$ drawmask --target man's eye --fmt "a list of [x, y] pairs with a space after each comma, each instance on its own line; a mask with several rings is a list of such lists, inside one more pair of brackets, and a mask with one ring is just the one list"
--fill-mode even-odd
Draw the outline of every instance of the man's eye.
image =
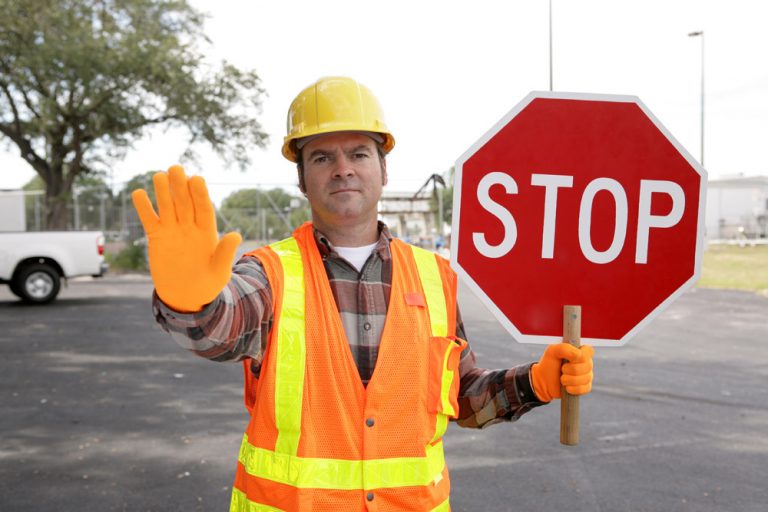
[[358, 153], [354, 153], [353, 156], [354, 159], [361, 159], [368, 158], [369, 155], [367, 153], [359, 152]]
[[316, 164], [320, 164], [324, 163], [328, 161], [328, 157], [324, 155], [320, 156], [318, 156], [313, 159], [313, 163]]

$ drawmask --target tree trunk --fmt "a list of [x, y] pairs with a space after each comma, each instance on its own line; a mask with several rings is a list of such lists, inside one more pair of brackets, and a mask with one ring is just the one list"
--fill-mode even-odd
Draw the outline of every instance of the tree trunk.
[[[73, 196], [73, 191], [75, 179], [82, 170], [79, 159], [81, 154], [72, 162], [64, 163], [63, 153], [60, 157], [56, 147], [50, 151], [53, 155], [50, 167], [50, 180], [46, 184], [47, 230], [57, 230], [80, 229], [76, 221], [72, 222], [67, 207], [69, 201]], [[77, 205], [75, 200], [72, 206], [76, 209]], [[77, 217], [76, 210], [73, 216]]]
[[68, 230], [69, 222], [69, 214], [67, 210], [67, 205], [68, 193], [62, 190], [58, 195], [52, 195], [50, 187], [46, 190], [46, 229], [53, 231]]
[[47, 184], [46, 189], [45, 201], [46, 205], [46, 230], [68, 230], [70, 223], [67, 208], [67, 203], [70, 196], [72, 186], [69, 180], [65, 180], [63, 174], [63, 169], [61, 165], [56, 168], [51, 168], [50, 176], [50, 180]]

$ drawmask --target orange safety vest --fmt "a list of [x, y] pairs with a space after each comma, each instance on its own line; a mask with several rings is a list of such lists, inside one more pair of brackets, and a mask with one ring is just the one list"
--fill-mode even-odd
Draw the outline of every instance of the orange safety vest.
[[390, 245], [393, 262], [391, 296], [375, 370], [366, 388], [361, 382], [309, 222], [295, 230], [292, 237], [249, 253], [262, 261], [273, 293], [274, 321], [259, 379], [252, 374], [245, 360], [245, 402], [251, 416], [240, 450], [230, 512], [316, 511], [331, 512], [449, 511], [449, 480], [441, 442], [449, 418], [458, 416], [459, 358], [467, 342], [455, 337], [456, 276], [442, 257], [394, 239]]

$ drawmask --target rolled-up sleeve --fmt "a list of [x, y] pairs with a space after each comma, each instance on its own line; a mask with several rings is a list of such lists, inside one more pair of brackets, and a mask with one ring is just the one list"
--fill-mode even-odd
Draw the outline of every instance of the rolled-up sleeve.
[[[477, 367], [475, 354], [469, 345], [463, 352], [459, 367], [460, 379], [460, 386], [458, 399], [459, 411], [457, 422], [460, 426], [468, 428], [484, 428], [497, 423], [515, 421], [532, 409], [544, 404], [536, 396], [530, 380], [530, 372], [533, 362], [507, 369], [491, 370]], [[457, 335], [465, 339], [464, 329], [459, 312], [457, 310]]]

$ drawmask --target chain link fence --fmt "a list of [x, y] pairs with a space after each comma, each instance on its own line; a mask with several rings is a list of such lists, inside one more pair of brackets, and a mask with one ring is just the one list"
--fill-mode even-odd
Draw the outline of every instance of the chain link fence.
[[[120, 193], [113, 196], [106, 188], [98, 189], [81, 189], [74, 193], [66, 208], [67, 214], [66, 230], [78, 231], [97, 230], [103, 231], [111, 240], [136, 239], [143, 236], [143, 230], [128, 193]], [[240, 207], [225, 207], [216, 209], [219, 231], [238, 231], [247, 239], [260, 240], [276, 240], [287, 236], [299, 225], [309, 219], [309, 208], [305, 197], [291, 196], [287, 204], [278, 204], [266, 191], [259, 191], [259, 196], [254, 206]], [[26, 231], [47, 231], [45, 199], [43, 191], [24, 191], [24, 226]]]
[[[144, 232], [128, 192], [113, 193], [108, 187], [86, 187], [75, 189], [66, 206], [66, 229], [73, 231], [99, 230], [105, 234], [106, 244], [105, 252], [111, 263], [139, 270], [146, 269], [145, 242]], [[305, 198], [281, 190], [276, 192], [254, 188], [250, 190], [253, 201], [241, 201], [235, 206], [223, 206], [216, 209], [217, 225], [220, 233], [237, 231], [254, 247], [288, 237], [296, 227], [310, 219], [310, 208]], [[44, 191], [13, 191], [0, 196], [6, 204], [10, 201], [18, 204], [3, 209], [4, 214], [18, 217], [8, 223], [16, 230], [35, 232], [48, 230]]]
[[[146, 271], [146, 243], [144, 232], [130, 197], [130, 189], [140, 187], [145, 187], [154, 203], [153, 190], [145, 183], [132, 184], [128, 181], [117, 194], [107, 186], [76, 186], [66, 205], [66, 221], [58, 223], [73, 231], [97, 230], [104, 232], [106, 241], [105, 253], [110, 264], [116, 270], [122, 268]], [[288, 237], [298, 226], [311, 219], [311, 210], [307, 200], [296, 188], [291, 189], [251, 186], [226, 189], [228, 194], [216, 211], [218, 229], [221, 234], [234, 231], [241, 234], [247, 248], [254, 248]], [[388, 224], [393, 235], [426, 248], [446, 251], [449, 235], [443, 233], [436, 221], [438, 211], [427, 196], [416, 198], [412, 193], [388, 193], [382, 199], [380, 206], [381, 218]], [[19, 222], [11, 225], [13, 230], [48, 231], [46, 202], [43, 191], [14, 191], [0, 194], [1, 201], [15, 194], [17, 205], [2, 210], [3, 214], [18, 217]], [[210, 189], [221, 197], [226, 191]]]

